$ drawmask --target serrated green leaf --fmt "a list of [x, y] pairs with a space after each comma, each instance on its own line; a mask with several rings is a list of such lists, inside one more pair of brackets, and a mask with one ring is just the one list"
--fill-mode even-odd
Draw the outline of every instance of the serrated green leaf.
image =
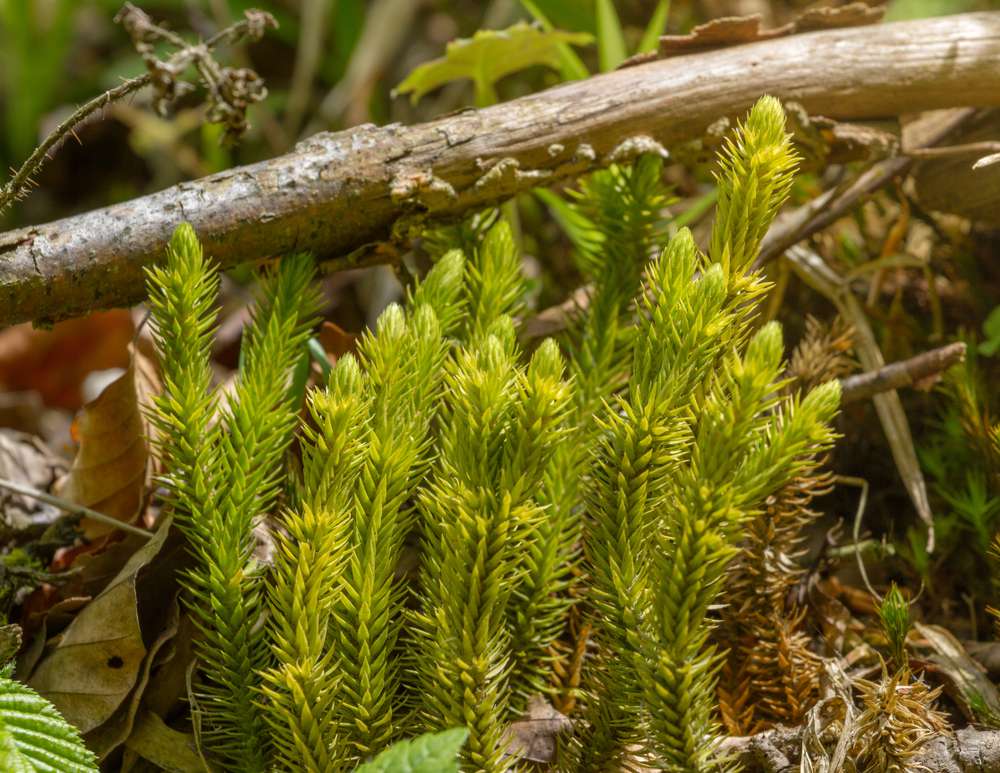
[[9, 678], [10, 669], [6, 668], [0, 675], [0, 769], [8, 773], [94, 773], [98, 770], [94, 756], [84, 745], [77, 731], [62, 718], [52, 705], [26, 685]]
[[477, 106], [485, 106], [496, 102], [495, 84], [505, 76], [535, 65], [543, 65], [557, 70], [560, 66], [559, 44], [588, 45], [593, 37], [585, 33], [574, 33], [557, 30], [544, 31], [523, 21], [504, 30], [480, 30], [470, 39], [457, 39], [448, 44], [445, 56], [418, 66], [395, 90], [399, 95], [409, 93], [414, 103], [431, 90], [455, 80], [470, 79], [475, 83]]
[[426, 734], [398, 742], [372, 760], [357, 768], [355, 773], [459, 773], [458, 755], [468, 735], [468, 730], [464, 728], [455, 728], [443, 732]]

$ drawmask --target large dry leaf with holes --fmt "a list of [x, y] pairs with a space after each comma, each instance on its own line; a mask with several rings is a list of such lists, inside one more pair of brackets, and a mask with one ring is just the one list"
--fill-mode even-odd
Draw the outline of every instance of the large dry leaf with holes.
[[[134, 351], [126, 371], [106, 387], [97, 398], [84, 406], [76, 421], [80, 446], [60, 494], [65, 498], [125, 522], [132, 522], [138, 515], [146, 493], [150, 470], [149, 428], [142, 412], [159, 390], [158, 378], [154, 365], [140, 352]], [[83, 518], [80, 525], [87, 537], [93, 539], [112, 530], [108, 525]]]
[[[173, 550], [175, 539], [168, 542], [169, 518], [158, 529], [154, 536], [143, 544], [106, 588], [82, 610], [60, 636], [53, 650], [42, 659], [29, 680], [29, 684], [54, 704], [63, 716], [83, 733], [90, 732], [108, 720], [131, 693], [141, 673], [147, 654], [140, 615], [139, 586], [154, 569], [160, 570], [167, 563], [165, 546]], [[152, 607], [145, 610], [145, 617], [160, 617], [160, 626], [165, 618], [164, 612]], [[164, 593], [158, 577], [149, 596], [155, 601], [154, 593]], [[169, 598], [154, 606], [163, 608]], [[142, 539], [129, 536], [130, 541]]]
[[148, 655], [144, 658], [142, 669], [130, 696], [116, 711], [108, 721], [84, 736], [87, 745], [98, 757], [102, 761], [130, 737], [149, 682], [150, 671], [158, 665], [165, 648], [177, 634], [179, 625], [180, 615], [179, 607], [175, 599], [170, 606], [166, 625], [154, 642], [150, 645]]

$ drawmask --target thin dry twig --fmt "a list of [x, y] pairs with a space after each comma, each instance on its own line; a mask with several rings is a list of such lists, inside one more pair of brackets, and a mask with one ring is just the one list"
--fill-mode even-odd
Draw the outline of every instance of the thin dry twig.
[[920, 145], [904, 150], [903, 154], [876, 163], [862, 173], [823, 193], [797, 209], [781, 215], [765, 236], [755, 267], [759, 267], [779, 257], [794, 245], [831, 225], [850, 211], [864, 198], [896, 178], [906, 174], [916, 161], [919, 153], [942, 141], [963, 123], [975, 114], [976, 110], [963, 108], [933, 118], [933, 124], [926, 129]]
[[87, 507], [22, 484], [6, 479], [0, 478], [0, 489], [4, 489], [20, 495], [33, 498], [77, 516], [89, 518], [115, 528], [149, 539], [154, 535], [147, 530], [119, 520], [100, 512]]
[[872, 397], [883, 392], [913, 385], [943, 372], [953, 365], [963, 361], [966, 353], [966, 343], [956, 342], [920, 354], [908, 359], [892, 363], [877, 370], [853, 375], [841, 379], [842, 403], [855, 402]]
[[[52, 131], [45, 138], [0, 190], [0, 213], [25, 195], [32, 185], [32, 180], [62, 142], [97, 111], [149, 85], [157, 89], [157, 110], [163, 112], [169, 102], [194, 87], [176, 79], [194, 62], [210, 95], [209, 121], [225, 122], [229, 131], [246, 129], [245, 111], [250, 102], [258, 101], [266, 94], [258, 77], [252, 70], [223, 68], [211, 57], [211, 50], [222, 44], [230, 44], [243, 40], [258, 41], [267, 29], [277, 25], [272, 16], [262, 11], [250, 10], [242, 20], [221, 31], [203, 43], [189, 44], [176, 34], [153, 23], [146, 13], [127, 2], [116, 18], [126, 28], [147, 65], [148, 73], [125, 81], [82, 105]], [[153, 43], [163, 41], [180, 49], [164, 61], [155, 57]]]
[[907, 155], [917, 158], [935, 158], [977, 154], [997, 154], [1000, 150], [1000, 142], [990, 141], [985, 141], [958, 145], [939, 147], [916, 148], [906, 151]]

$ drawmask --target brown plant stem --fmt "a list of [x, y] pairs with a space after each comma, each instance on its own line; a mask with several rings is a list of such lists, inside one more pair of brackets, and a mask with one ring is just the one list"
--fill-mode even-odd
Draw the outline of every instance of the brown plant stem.
[[974, 110], [965, 109], [951, 111], [944, 115], [932, 116], [926, 121], [918, 145], [897, 156], [880, 161], [843, 185], [832, 188], [804, 205], [779, 217], [766, 235], [754, 265], [759, 267], [779, 257], [788, 249], [800, 241], [824, 229], [846, 214], [867, 196], [910, 170], [922, 152], [945, 139], [963, 123], [974, 115]]
[[95, 510], [23, 484], [10, 480], [0, 478], [0, 488], [24, 496], [33, 498], [76, 516], [89, 518], [114, 528], [149, 539], [154, 535], [147, 530], [117, 519]]

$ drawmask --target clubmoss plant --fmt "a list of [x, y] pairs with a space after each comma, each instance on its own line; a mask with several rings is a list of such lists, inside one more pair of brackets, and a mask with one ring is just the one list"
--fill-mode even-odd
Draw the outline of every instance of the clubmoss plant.
[[[446, 236], [435, 237], [439, 260], [402, 306], [392, 305], [306, 402], [298, 463], [278, 509], [279, 474], [298, 408], [290, 383], [316, 304], [308, 259], [290, 258], [263, 285], [261, 302], [245, 337], [244, 366], [233, 397], [222, 406], [210, 387], [209, 353], [217, 279], [189, 228], [178, 229], [164, 268], [150, 272], [152, 315], [167, 387], [156, 408], [173, 511], [193, 550], [196, 564], [187, 577], [188, 603], [204, 635], [198, 651], [204, 674], [197, 694], [206, 750], [226, 770], [344, 771], [379, 754], [411, 729], [468, 729], [462, 769], [493, 772], [512, 768], [508, 729], [529, 694], [552, 683], [547, 667], [575, 596], [594, 631], [582, 692], [584, 714], [560, 762], [574, 772], [636, 768], [699, 773], [727, 768], [717, 755], [716, 680], [723, 656], [710, 641], [710, 613], [748, 523], [763, 511], [770, 496], [810, 474], [833, 437], [828, 426], [840, 393], [835, 381], [794, 397], [784, 388], [781, 331], [775, 322], [754, 330], [755, 308], [767, 285], [750, 269], [769, 221], [788, 191], [794, 163], [778, 102], [765, 98], [756, 105], [722, 156], [717, 219], [707, 256], [682, 229], [652, 261], [667, 197], [656, 158], [602, 172], [588, 180], [571, 211], [583, 270], [593, 288], [568, 340], [569, 365], [551, 339], [527, 357], [517, 342], [514, 316], [521, 310], [525, 286], [510, 229], [503, 221], [461, 232], [467, 251], [445, 250]], [[253, 560], [254, 526], [265, 514], [274, 515], [274, 562], [267, 577]]]
[[[744, 523], [741, 549], [728, 570], [725, 602], [713, 640], [728, 651], [719, 676], [718, 695], [720, 716], [730, 735], [749, 735], [779, 724], [794, 726], [800, 724], [818, 696], [821, 661], [811, 650], [809, 637], [801, 627], [806, 610], [794, 602], [794, 590], [804, 571], [798, 564], [807, 527], [820, 516], [812, 507], [814, 498], [827, 494], [834, 484], [821, 459], [806, 459], [799, 473], [765, 501], [764, 506]], [[792, 353], [787, 368], [786, 392], [805, 391], [851, 372], [851, 330], [837, 320], [828, 327], [812, 317], [807, 317], [805, 334]]]
[[244, 338], [244, 364], [231, 397], [222, 405], [211, 389], [210, 351], [219, 275], [204, 256], [192, 228], [182, 224], [171, 239], [165, 267], [149, 270], [151, 320], [163, 375], [164, 391], [157, 399], [153, 416], [161, 438], [171, 509], [194, 554], [195, 566], [185, 575], [186, 602], [202, 634], [196, 648], [203, 677], [197, 692], [206, 749], [234, 768], [246, 771], [265, 771], [269, 738], [254, 699], [259, 673], [270, 659], [260, 619], [263, 609], [263, 574], [253, 557], [255, 523], [271, 508], [278, 491], [282, 458], [294, 428], [295, 410], [288, 388], [289, 377], [304, 348], [318, 301], [311, 284], [313, 272], [310, 258], [294, 255], [263, 279], [258, 305]]
[[582, 770], [609, 770], [639, 762], [665, 770], [698, 771], [719, 768], [712, 739], [717, 733], [712, 711], [719, 657], [707, 643], [707, 611], [715, 601], [726, 566], [735, 553], [741, 525], [766, 497], [800, 470], [801, 460], [831, 442], [826, 425], [838, 406], [837, 385], [825, 385], [798, 402], [780, 397], [781, 339], [779, 327], [769, 324], [748, 341], [754, 304], [765, 288], [759, 276], [748, 271], [768, 224], [787, 193], [794, 163], [779, 104], [769, 97], [758, 102], [725, 151], [719, 182], [719, 206], [708, 258], [699, 253], [689, 233], [681, 230], [649, 269], [640, 306], [627, 393], [615, 397], [605, 415], [587, 499], [586, 553], [601, 656], [591, 676], [589, 728], [576, 747], [575, 763]]
[[391, 305], [379, 318], [376, 329], [363, 337], [358, 351], [369, 401], [367, 445], [354, 489], [346, 565], [334, 606], [328, 641], [337, 656], [340, 736], [351, 758], [360, 760], [381, 750], [399, 735], [398, 704], [400, 677], [396, 647], [402, 625], [405, 588], [396, 574], [404, 542], [415, 521], [411, 501], [427, 470], [431, 456], [432, 430], [439, 407], [448, 342], [439, 320], [457, 321], [462, 256], [451, 252], [417, 291], [409, 310]]
[[720, 675], [718, 694], [720, 711], [726, 729], [732, 735], [748, 735], [779, 724], [793, 726], [800, 723], [818, 695], [821, 660], [811, 651], [809, 638], [801, 626], [806, 611], [790, 599], [804, 571], [798, 564], [805, 528], [819, 516], [810, 506], [815, 497], [829, 492], [833, 477], [815, 464], [807, 464], [797, 475], [766, 501], [764, 506], [746, 522], [741, 548], [728, 573], [726, 604], [714, 639], [729, 650]]
[[591, 447], [597, 431], [595, 418], [605, 400], [625, 383], [629, 372], [630, 338], [633, 330], [631, 311], [645, 267], [663, 239], [663, 210], [671, 198], [662, 180], [662, 160], [657, 156], [643, 156], [632, 166], [613, 166], [590, 175], [573, 194], [573, 204], [562, 213], [576, 250], [577, 265], [591, 286], [585, 305], [577, 309], [568, 336], [569, 368], [574, 384], [574, 399], [568, 424], [571, 437], [559, 445], [547, 465], [541, 495], [546, 511], [537, 539], [529, 546], [524, 587], [514, 608], [515, 691], [522, 696], [551, 689], [553, 648], [563, 631], [573, 598], [583, 523], [581, 502], [582, 484], [588, 474]]
[[335, 652], [326, 647], [334, 598], [346, 568], [346, 548], [350, 537], [352, 494], [367, 448], [369, 406], [363, 390], [363, 378], [355, 357], [348, 355], [337, 362], [325, 390], [311, 392], [308, 403], [310, 421], [303, 426], [302, 472], [295, 504], [286, 509], [276, 540], [274, 563], [269, 591], [269, 630], [275, 665], [263, 673], [263, 709], [271, 727], [276, 760], [282, 769], [323, 773], [344, 763], [335, 757], [342, 745], [338, 743], [336, 721], [338, 673]]
[[532, 539], [542, 514], [533, 496], [540, 483], [544, 461], [558, 439], [570, 392], [562, 377], [563, 363], [552, 341], [539, 348], [526, 370], [518, 366], [512, 328], [502, 323], [493, 326], [496, 332], [477, 339], [458, 355], [448, 378], [449, 398], [441, 444], [441, 455], [431, 484], [421, 498], [423, 532], [420, 612], [414, 615], [416, 663], [424, 722], [430, 730], [463, 724], [471, 731], [463, 754], [470, 770], [497, 771], [505, 769], [502, 740], [509, 709], [508, 681], [512, 663], [507, 607], [514, 589], [524, 580], [519, 553]]

